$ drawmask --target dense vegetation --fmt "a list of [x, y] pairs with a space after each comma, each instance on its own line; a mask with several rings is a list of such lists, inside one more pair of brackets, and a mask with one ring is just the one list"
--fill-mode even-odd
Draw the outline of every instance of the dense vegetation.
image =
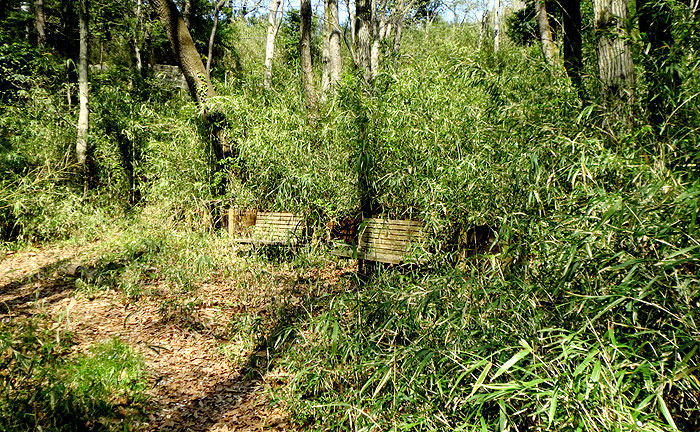
[[[700, 184], [698, 15], [683, 2], [670, 1], [674, 45], [662, 64], [650, 60], [648, 35], [632, 30], [637, 97], [622, 106], [610, 102], [598, 79], [592, 28], [584, 27], [584, 62], [579, 89], [563, 71], [545, 62], [539, 44], [525, 33], [535, 28], [533, 14], [514, 15], [509, 35], [495, 52], [490, 40], [480, 41], [479, 24], [428, 23], [419, 16], [405, 30], [400, 52], [384, 60], [382, 71], [369, 83], [351, 67], [350, 53], [344, 50], [345, 72], [336, 89], [314, 115], [305, 106], [296, 46], [298, 15], [282, 23], [271, 91], [262, 86], [265, 19], [249, 15], [222, 20], [211, 73], [218, 95], [207, 103], [226, 118], [226, 133], [237, 152], [214, 162], [206, 124], [191, 97], [153, 76], [135, 72], [128, 50], [134, 18], [131, 8], [107, 2], [92, 12], [92, 62], [111, 66], [91, 74], [90, 168], [75, 164], [75, 64], [74, 47], [58, 48], [65, 33], [57, 11], [48, 22], [47, 46], [39, 47], [24, 34], [31, 17], [15, 0], [1, 13], [0, 78], [0, 235], [6, 250], [65, 239], [81, 242], [99, 237], [105, 225], [139, 226], [119, 248], [124, 266], [105, 283], [135, 302], [153, 277], [170, 281], [174, 289], [195, 291], [203, 273], [221, 271], [221, 266], [201, 265], [194, 250], [214, 251], [223, 241], [219, 232], [196, 234], [212, 200], [238, 206], [298, 212], [313, 220], [315, 239], [292, 259], [293, 272], [336, 265], [325, 242], [329, 222], [358, 216], [367, 196], [376, 215], [424, 220], [433, 240], [429, 262], [416, 268], [383, 267], [364, 281], [354, 278], [351, 290], [332, 289], [309, 296], [275, 325], [251, 327], [232, 322], [232, 338], [244, 338], [251, 347], [262, 343], [275, 354], [263, 369], [285, 369], [288, 379], [275, 393], [299, 425], [316, 430], [483, 430], [690, 431], [700, 429], [700, 382], [698, 378], [700, 245], [698, 235]], [[0, 323], [0, 426], [42, 425], [45, 430], [83, 430], [125, 397], [136, 411], [142, 410], [143, 373], [138, 356], [123, 342], [110, 342], [81, 357], [68, 355], [62, 342], [37, 344], [45, 335], [28, 323]], [[208, 2], [200, 1], [190, 28], [202, 53], [212, 25]], [[152, 28], [151, 56], [159, 61], [173, 61], [166, 35], [155, 20]], [[469, 235], [474, 226], [489, 227], [496, 239], [484, 248], [469, 247]], [[109, 383], [109, 367], [127, 371], [134, 379]], [[47, 417], [19, 418], [2, 414], [14, 411], [30, 413], [29, 407]], [[197, 305], [164, 306], [164, 314], [183, 313]], [[661, 87], [660, 74], [673, 74], [673, 86]], [[46, 1], [47, 10], [60, 10], [60, 2]], [[60, 426], [62, 418], [76, 418], [76, 424]], [[133, 260], [134, 244], [146, 251]], [[592, 12], [583, 7], [585, 22], [592, 22]], [[314, 38], [317, 61], [322, 37]], [[158, 268], [154, 277], [143, 269]]]

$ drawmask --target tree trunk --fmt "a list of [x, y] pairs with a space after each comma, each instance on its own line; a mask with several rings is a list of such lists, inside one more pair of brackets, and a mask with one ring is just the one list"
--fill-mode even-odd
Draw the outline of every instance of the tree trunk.
[[191, 0], [183, 0], [182, 9], [182, 17], [187, 28], [191, 27], [190, 26], [191, 8]]
[[371, 62], [372, 79], [376, 77], [379, 71], [379, 64], [381, 53], [382, 34], [384, 33], [386, 25], [386, 0], [381, 0], [379, 10], [377, 10], [376, 0], [372, 0], [372, 29]]
[[77, 129], [76, 155], [78, 163], [84, 167], [86, 166], [88, 142], [89, 122], [89, 113], [88, 96], [89, 92], [88, 81], [88, 46], [89, 30], [88, 25], [89, 17], [88, 0], [80, 0], [79, 5], [79, 74], [78, 78], [79, 86], [79, 101], [80, 105]]
[[43, 47], [46, 41], [45, 26], [44, 0], [35, 0], [34, 6], [35, 22], [35, 29], [37, 33], [37, 44], [41, 47]]
[[176, 58], [186, 80], [191, 95], [200, 107], [207, 99], [216, 95], [206, 70], [183, 18], [172, 0], [149, 0], [157, 14], [168, 36]]
[[488, 30], [488, 9], [489, 8], [485, 7], [483, 13], [480, 24], [480, 29], [478, 43], [478, 49], [481, 50], [483, 43], [483, 42], [486, 37]]
[[595, 30], [598, 41], [597, 47], [599, 76], [606, 94], [614, 99], [630, 104], [634, 99], [633, 89], [634, 83], [633, 62], [628, 27], [629, 14], [627, 0], [594, 0], [594, 8]]
[[330, 85], [332, 89], [340, 80], [342, 75], [341, 35], [340, 30], [338, 4], [338, 0], [326, 0], [326, 7], [328, 31], [328, 51], [330, 66]]
[[224, 128], [225, 120], [223, 113], [209, 111], [206, 106], [206, 101], [216, 95], [208, 74], [182, 16], [172, 0], [148, 0], [156, 12], [167, 34], [180, 68], [186, 80], [191, 95], [202, 111], [203, 120], [208, 123], [211, 130], [211, 144], [217, 160], [221, 160], [230, 155], [232, 150], [227, 141]]
[[649, 83], [648, 90], [645, 101], [649, 115], [650, 122], [655, 125], [662, 125], [665, 117], [670, 114], [681, 83], [677, 68], [670, 64], [672, 48], [674, 41], [671, 31], [672, 21], [672, 12], [666, 1], [639, 0], [637, 4], [639, 20], [639, 29], [643, 39], [649, 48], [649, 53], [643, 57], [646, 77]]
[[405, 0], [400, 0], [399, 12], [398, 13], [396, 19], [393, 46], [394, 66], [396, 66], [398, 61], [398, 56], [400, 51], [402, 34], [403, 25], [404, 19], [406, 13]]
[[536, 21], [538, 25], [540, 37], [541, 40], [543, 53], [546, 60], [551, 66], [557, 66], [559, 61], [558, 57], [559, 55], [557, 47], [554, 43], [549, 23], [544, 0], [535, 0]]
[[310, 0], [301, 0], [300, 15], [300, 56], [302, 72], [302, 79], [305, 99], [307, 108], [311, 113], [315, 113], [317, 109], [317, 98], [314, 84], [312, 63], [311, 54], [311, 23], [312, 13]]
[[[354, 9], [352, 5], [352, 0], [347, 0], [349, 20], [350, 21], [351, 39], [353, 50], [356, 45], [356, 15], [355, 13], [356, 5]], [[353, 53], [353, 60], [357, 65], [357, 61]]]
[[500, 32], [501, 10], [500, 12], [501, 7], [500, 0], [496, 0], [495, 4], [494, 13], [494, 52], [498, 52], [500, 45]]
[[134, 8], [134, 14], [136, 21], [131, 39], [132, 49], [133, 65], [138, 73], [139, 74], [143, 74], [143, 60], [141, 50], [141, 44], [140, 40], [143, 22], [143, 16], [141, 4], [141, 1], [136, 1]]
[[563, 0], [562, 5], [563, 16], [564, 46], [564, 66], [569, 77], [572, 83], [581, 96], [582, 89], [581, 84], [582, 56], [582, 42], [581, 31], [582, 25], [580, 5], [580, 0]]
[[355, 29], [355, 45], [356, 65], [362, 73], [366, 81], [368, 82], [372, 79], [371, 60], [372, 30], [372, 21], [371, 0], [356, 0]]
[[219, 19], [219, 13], [224, 4], [226, 0], [220, 0], [215, 4], [213, 26], [211, 32], [208, 47], [208, 53], [206, 67], [206, 72], [208, 76], [210, 73], [210, 69], [213, 52], [214, 43]]
[[[323, 40], [322, 59], [322, 67], [321, 90], [320, 100], [322, 104], [327, 100], [327, 96], [330, 89], [330, 64], [329, 41], [328, 33], [326, 33]], [[326, 0], [324, 6], [326, 10], [324, 17], [326, 20], [326, 26], [328, 26], [327, 0]]]
[[274, 55], [276, 36], [280, 27], [283, 8], [283, 0], [271, 0], [269, 13], [265, 57], [265, 62], [264, 60], [265, 69], [263, 83], [265, 88], [269, 90], [271, 88], [272, 72], [272, 67]]
[[[384, 44], [390, 35], [392, 24], [389, 18], [390, 18], [387, 7], [387, 0], [381, 0], [378, 12], [379, 17], [375, 16], [373, 20], [373, 41], [371, 51], [371, 60], [372, 76], [376, 77], [379, 71], [379, 62], [385, 57], [386, 53]], [[373, 5], [373, 11], [377, 8]]]

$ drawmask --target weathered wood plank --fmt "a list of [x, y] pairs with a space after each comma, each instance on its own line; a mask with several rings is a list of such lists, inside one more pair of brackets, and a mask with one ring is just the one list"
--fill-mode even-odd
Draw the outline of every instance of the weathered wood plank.
[[358, 241], [375, 242], [388, 241], [408, 243], [411, 242], [423, 242], [427, 240], [424, 236], [415, 235], [413, 236], [403, 236], [387, 234], [385, 235], [378, 235], [370, 233], [361, 233], [358, 237]]
[[233, 237], [233, 241], [237, 243], [244, 243], [270, 245], [294, 244], [300, 241], [305, 231], [304, 219], [297, 215], [277, 212], [264, 212], [251, 209], [229, 209], [229, 234]]
[[424, 226], [424, 222], [409, 220], [390, 220], [375, 218], [367, 218], [362, 221], [366, 222], [371, 225], [386, 226], [384, 225], [395, 226], [411, 226], [421, 228]]
[[367, 218], [362, 221], [357, 238], [358, 244], [355, 251], [351, 245], [337, 247], [333, 254], [337, 256], [351, 258], [395, 264], [406, 261], [413, 251], [420, 249], [420, 244], [427, 241], [427, 237], [423, 230], [424, 224], [418, 221], [398, 220], [387, 220], [376, 218]]

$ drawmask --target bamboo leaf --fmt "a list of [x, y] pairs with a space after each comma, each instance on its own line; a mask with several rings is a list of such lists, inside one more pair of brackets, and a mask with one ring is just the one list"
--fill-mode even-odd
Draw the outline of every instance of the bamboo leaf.
[[468, 397], [469, 398], [473, 396], [481, 385], [482, 385], [492, 366], [492, 362], [488, 362], [485, 366], [477, 380], [471, 392]]
[[660, 394], [658, 395], [657, 396], [657, 401], [659, 408], [662, 413], [663, 416], [668, 423], [674, 431], [678, 430], [665, 402]]
[[530, 353], [532, 351], [527, 348], [520, 351], [514, 355], [505, 363], [499, 368], [491, 379], [491, 382], [499, 376], [506, 372], [519, 361]]

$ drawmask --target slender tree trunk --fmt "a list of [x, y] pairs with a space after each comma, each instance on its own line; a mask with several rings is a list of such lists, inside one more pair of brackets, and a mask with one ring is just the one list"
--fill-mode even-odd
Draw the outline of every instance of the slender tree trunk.
[[487, 6], [486, 6], [483, 12], [482, 18], [481, 18], [479, 38], [478, 43], [478, 48], [480, 51], [482, 47], [488, 31], [488, 10]]
[[401, 40], [402, 36], [403, 24], [406, 12], [405, 0], [400, 0], [399, 11], [396, 18], [393, 46], [394, 66], [397, 66], [398, 58], [401, 46]]
[[43, 47], [46, 41], [45, 26], [44, 0], [35, 0], [34, 6], [35, 22], [35, 29], [37, 33], [37, 44]]
[[191, 8], [191, 0], [183, 0], [182, 7], [182, 17], [187, 28], [191, 27], [190, 26]]
[[581, 84], [582, 56], [582, 42], [581, 31], [582, 25], [580, 5], [580, 0], [565, 0], [561, 3], [563, 13], [564, 49], [564, 66], [569, 77], [572, 83], [581, 96], [582, 89]]
[[355, 45], [356, 65], [361, 71], [365, 80], [369, 82], [372, 78], [371, 59], [372, 31], [372, 21], [371, 0], [356, 0], [355, 29]]
[[536, 21], [538, 25], [540, 37], [541, 40], [543, 53], [546, 60], [551, 66], [558, 66], [559, 58], [558, 50], [554, 42], [549, 24], [548, 17], [544, 0], [535, 0]]
[[341, 35], [339, 19], [338, 0], [326, 0], [326, 9], [327, 13], [329, 61], [330, 61], [330, 85], [332, 89], [340, 80], [342, 75]]
[[379, 11], [377, 11], [377, 0], [371, 0], [372, 16], [372, 31], [371, 36], [372, 40], [372, 44], [370, 48], [370, 68], [372, 72], [372, 78], [375, 78], [379, 72], [379, 50], [381, 43], [379, 36], [379, 29], [381, 25], [380, 20], [383, 19], [384, 10], [386, 7], [386, 0], [382, 0], [382, 1], [379, 7]]
[[142, 9], [140, 0], [137, 0], [134, 7], [134, 13], [136, 22], [132, 36], [132, 54], [134, 67], [139, 74], [143, 74], [143, 62], [141, 50], [141, 44], [140, 40], [142, 31], [143, 17]]
[[[356, 5], [353, 9], [352, 0], [347, 0], [349, 20], [350, 21], [351, 39], [353, 50], [356, 45], [356, 13], [355, 15]], [[357, 60], [353, 53], [353, 60], [357, 65]]]
[[500, 47], [500, 35], [501, 7], [500, 0], [496, 0], [495, 4], [494, 13], [494, 51], [497, 52]]
[[142, 71], [142, 75], [146, 75], [149, 69], [153, 64], [153, 26], [151, 25], [143, 25], [148, 19], [148, 15], [144, 13], [143, 8], [141, 17], [142, 21], [143, 41], [141, 45]]
[[305, 99], [307, 108], [311, 113], [315, 113], [317, 109], [317, 98], [314, 85], [311, 52], [311, 18], [312, 13], [310, 0], [301, 0], [300, 17], [300, 56], [302, 72], [302, 79]]
[[209, 41], [208, 48], [208, 53], [206, 67], [206, 72], [208, 76], [210, 73], [210, 69], [213, 52], [214, 43], [218, 25], [219, 19], [219, 13], [224, 4], [226, 0], [220, 0], [215, 4], [214, 15], [214, 19]]
[[593, 0], [594, 10], [595, 30], [598, 41], [597, 46], [599, 77], [607, 95], [622, 102], [629, 103], [633, 102], [634, 96], [633, 90], [634, 84], [633, 61], [628, 28], [629, 14], [627, 0]]
[[[31, 11], [30, 3], [27, 1], [21, 1], [19, 7], [20, 10], [24, 13], [29, 14]], [[25, 38], [30, 41], [31, 31], [31, 26], [29, 21], [25, 21], [24, 25], [25, 29]]]
[[275, 47], [276, 36], [280, 27], [283, 8], [283, 0], [271, 0], [270, 5], [270, 9], [268, 19], [268, 24], [266, 44], [265, 59], [264, 63], [265, 69], [263, 83], [265, 88], [269, 90], [271, 87], [272, 73], [272, 69]]
[[77, 128], [76, 154], [78, 163], [82, 166], [86, 166], [88, 143], [89, 121], [89, 112], [88, 97], [89, 93], [88, 80], [88, 46], [89, 30], [88, 26], [89, 18], [88, 0], [80, 0], [79, 5], [79, 73], [78, 79], [79, 85], [79, 100], [80, 106], [78, 123]]
[[[326, 33], [323, 40], [322, 59], [322, 67], [321, 90], [320, 100], [323, 104], [327, 99], [328, 93], [330, 89], [330, 63], [329, 40], [328, 33]], [[326, 0], [324, 6], [326, 10], [324, 16], [326, 20], [326, 25], [328, 25], [327, 1]]]
[[379, 72], [379, 65], [381, 54], [381, 43], [386, 30], [387, 22], [386, 16], [387, 0], [381, 0], [381, 2], [378, 11], [376, 5], [376, 0], [372, 0], [372, 9], [373, 13], [372, 26], [371, 64], [372, 78], [375, 78]]

